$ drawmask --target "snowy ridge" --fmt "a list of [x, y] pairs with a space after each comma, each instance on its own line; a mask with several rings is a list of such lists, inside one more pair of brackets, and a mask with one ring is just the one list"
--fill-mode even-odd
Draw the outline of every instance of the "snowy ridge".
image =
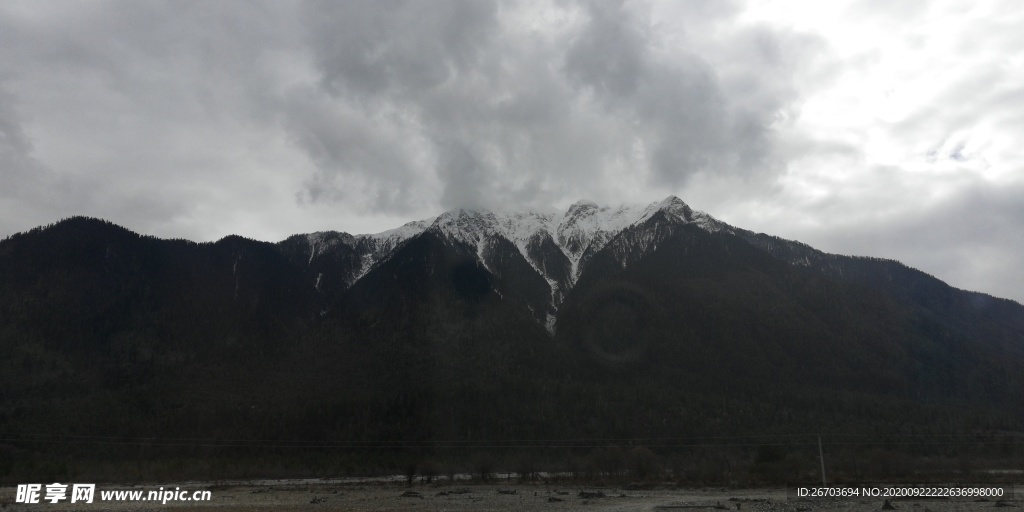
[[596, 252], [605, 246], [613, 238], [627, 228], [648, 218], [656, 212], [659, 203], [643, 206], [600, 207], [595, 203], [588, 201], [580, 201], [569, 207], [564, 218], [557, 228], [557, 242], [572, 264], [571, 278], [573, 285], [579, 276], [580, 267], [585, 255]]
[[657, 211], [661, 211], [671, 218], [680, 223], [689, 223], [694, 224], [708, 232], [723, 232], [734, 233], [733, 228], [727, 224], [717, 220], [704, 212], [693, 210], [680, 199], [674, 196], [671, 196], [658, 203], [650, 205], [648, 208], [655, 208], [649, 214], [645, 215], [644, 219], [648, 218]]
[[[658, 212], [662, 212], [669, 222], [680, 224], [694, 224], [708, 232], [731, 231], [731, 227], [715, 219], [703, 212], [693, 210], [676, 196], [670, 196], [664, 200], [643, 206], [600, 207], [593, 202], [585, 201], [577, 202], [568, 209], [563, 220], [557, 228], [557, 242], [572, 264], [572, 282], [578, 279], [581, 266], [590, 255], [602, 249], [618, 235], [629, 228], [645, 222]], [[645, 249], [653, 249], [652, 244], [656, 244], [655, 239], [639, 240], [643, 244]], [[621, 263], [626, 264], [625, 258], [618, 258]]]
[[370, 238], [390, 244], [392, 248], [403, 241], [408, 239], [421, 233], [434, 222], [435, 218], [408, 222], [400, 227], [374, 234], [360, 235], [356, 238]]
[[430, 226], [434, 218], [409, 222], [399, 227], [374, 234], [365, 234], [354, 237], [361, 256], [361, 265], [351, 280], [352, 284], [368, 272], [378, 263], [390, 256], [402, 243], [411, 238], [420, 234]]
[[[304, 240], [307, 253], [303, 252], [307, 267], [312, 266], [317, 258], [328, 254], [343, 246], [354, 252], [355, 269], [343, 277], [345, 284], [350, 286], [364, 275], [378, 263], [386, 259], [404, 242], [424, 231], [435, 219], [431, 219], [409, 222], [397, 228], [373, 234], [352, 235], [344, 232], [324, 231], [295, 236], [300, 242]], [[318, 290], [323, 276], [322, 272], [317, 278], [316, 286]]]
[[444, 213], [436, 218], [428, 229], [443, 234], [447, 239], [464, 243], [476, 247], [489, 236], [499, 232], [497, 217], [492, 211], [480, 211], [458, 208]]
[[483, 254], [482, 244], [491, 236], [500, 236], [512, 242], [531, 266], [546, 279], [552, 280], [543, 270], [543, 264], [531, 257], [528, 248], [531, 240], [550, 236], [572, 265], [571, 284], [578, 278], [580, 266], [586, 255], [599, 251], [624, 230], [647, 220], [660, 211], [673, 223], [694, 224], [710, 232], [731, 231], [729, 226], [702, 212], [693, 210], [676, 196], [670, 196], [664, 200], [646, 205], [631, 205], [614, 207], [600, 206], [590, 201], [580, 201], [570, 206], [566, 212], [498, 211], [455, 209], [441, 215], [427, 228], [444, 235], [447, 239], [478, 248], [478, 253]]
[[[487, 248], [492, 237], [501, 237], [513, 243], [526, 261], [551, 287], [549, 310], [555, 312], [564, 296], [575, 284], [586, 261], [628, 229], [643, 223], [660, 211], [670, 224], [693, 224], [709, 232], [732, 231], [731, 227], [702, 212], [693, 210], [676, 196], [670, 196], [664, 200], [646, 205], [600, 206], [590, 201], [580, 201], [572, 205], [564, 212], [470, 210], [459, 208], [444, 213], [435, 219], [428, 229], [440, 234], [450, 241], [463, 244], [475, 250], [478, 260], [487, 268]], [[625, 267], [643, 253], [656, 248], [658, 243], [671, 232], [662, 228], [624, 238], [613, 249], [616, 259]], [[531, 255], [530, 244], [539, 242], [547, 236], [570, 262], [571, 267], [568, 282], [562, 282], [545, 270], [545, 264]], [[554, 323], [552, 315], [547, 322], [550, 331], [554, 329]]]
[[[410, 222], [397, 228], [379, 233], [352, 236], [346, 233], [322, 232], [305, 235], [309, 248], [309, 265], [318, 256], [340, 244], [348, 245], [358, 254], [358, 265], [346, 282], [351, 285], [388, 257], [404, 243], [426, 231], [430, 231], [471, 251], [485, 268], [491, 272], [489, 258], [497, 238], [511, 242], [534, 271], [547, 282], [550, 288], [550, 299], [545, 324], [549, 331], [554, 332], [555, 315], [561, 302], [575, 284], [588, 259], [609, 245], [616, 259], [624, 268], [653, 249], [666, 237], [670, 236], [674, 225], [693, 224], [709, 232], [734, 232], [732, 227], [702, 212], [693, 210], [676, 196], [670, 196], [663, 200], [646, 205], [600, 206], [590, 201], [579, 201], [564, 211], [516, 211], [453, 209], [433, 218]], [[562, 253], [553, 261], [569, 261], [568, 276], [564, 267], [549, 270], [552, 252], [555, 248]], [[660, 212], [663, 220], [622, 237], [624, 232], [649, 220]]]
[[528, 243], [536, 237], [549, 236], [554, 227], [556, 219], [556, 213], [484, 211], [467, 210], [459, 208], [445, 213], [438, 217], [429, 228], [444, 235], [448, 239], [476, 247], [481, 262], [486, 266], [484, 259], [486, 241], [493, 236], [499, 236], [513, 243], [527, 262], [542, 276], [548, 279], [542, 269], [542, 264], [529, 256]]
[[307, 262], [307, 266], [311, 265], [313, 260], [318, 256], [329, 251], [340, 244], [353, 245], [355, 238], [347, 233], [332, 231], [323, 231], [304, 235], [309, 247], [309, 257]]

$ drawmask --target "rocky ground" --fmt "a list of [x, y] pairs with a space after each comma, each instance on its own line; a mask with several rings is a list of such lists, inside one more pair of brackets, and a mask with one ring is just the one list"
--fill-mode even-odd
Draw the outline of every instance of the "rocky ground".
[[[98, 484], [95, 502], [91, 504], [48, 503], [30, 504], [15, 503], [15, 487], [0, 487], [0, 511], [78, 510], [89, 511], [164, 511], [174, 509], [226, 512], [257, 511], [490, 511], [498, 512], [546, 510], [555, 511], [705, 511], [717, 510], [810, 512], [815, 511], [860, 511], [899, 510], [919, 512], [937, 512], [1024, 508], [1024, 501], [1010, 500], [894, 499], [887, 506], [883, 499], [867, 498], [825, 499], [798, 499], [788, 489], [682, 489], [669, 486], [649, 489], [610, 487], [590, 487], [568, 484], [517, 483], [493, 484], [452, 483], [407, 485], [397, 482], [346, 480], [281, 480], [277, 481], [207, 482], [191, 482], [123, 486]], [[165, 504], [143, 501], [101, 501], [98, 492], [113, 490], [155, 490], [162, 486], [166, 489], [178, 488], [189, 492], [210, 490], [211, 500], [204, 502], [172, 501]]]

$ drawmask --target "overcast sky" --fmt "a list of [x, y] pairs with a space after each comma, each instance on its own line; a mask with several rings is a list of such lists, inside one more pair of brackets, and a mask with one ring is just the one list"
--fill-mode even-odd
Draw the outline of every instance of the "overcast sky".
[[895, 258], [959, 287], [1024, 300], [1024, 2], [888, 0], [828, 1], [519, 2], [480, 0], [269, 2], [0, 1], [0, 237], [77, 214], [105, 218], [141, 233], [208, 241], [233, 233], [274, 242], [294, 233], [331, 229], [355, 233], [376, 232], [455, 207], [565, 207], [582, 197], [606, 204], [651, 202], [675, 193], [692, 206], [734, 225], [799, 240], [830, 252]]

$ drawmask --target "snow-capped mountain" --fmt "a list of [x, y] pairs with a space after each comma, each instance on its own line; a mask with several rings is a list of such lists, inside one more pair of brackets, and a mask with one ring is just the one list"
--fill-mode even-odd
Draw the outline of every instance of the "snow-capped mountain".
[[507, 212], [452, 210], [438, 217], [429, 228], [442, 233], [452, 240], [480, 247], [492, 236], [500, 236], [514, 243], [524, 257], [546, 278], [553, 278], [535, 251], [531, 251], [530, 246], [541, 244], [544, 239], [550, 239], [571, 264], [569, 286], [578, 278], [580, 267], [589, 255], [601, 249], [626, 229], [643, 223], [659, 212], [664, 213], [666, 222], [678, 224], [693, 223], [709, 231], [731, 230], [728, 225], [714, 219], [705, 213], [693, 210], [676, 196], [670, 196], [664, 200], [646, 205], [600, 206], [590, 201], [579, 201], [563, 212]]
[[[453, 209], [433, 218], [415, 221], [382, 233], [355, 235], [332, 231], [293, 236], [277, 245], [294, 266], [302, 268], [307, 281], [325, 300], [324, 313], [330, 310], [332, 302], [389, 262], [408, 245], [425, 237], [447, 248], [459, 265], [470, 264], [481, 273], [473, 278], [510, 307], [521, 308], [553, 335], [571, 294], [579, 287], [582, 278], [599, 281], [630, 268], [654, 254], [665, 244], [672, 244], [676, 251], [708, 251], [691, 246], [711, 237], [735, 249], [750, 249], [775, 261], [825, 277], [900, 294], [922, 279], [917, 272], [896, 262], [827, 254], [801, 243], [733, 227], [701, 211], [694, 210], [676, 196], [644, 205], [602, 206], [590, 201], [579, 201], [564, 210], [531, 211]], [[685, 271], [686, 264], [677, 260], [669, 270], [673, 272]], [[977, 304], [988, 304], [990, 300], [977, 294], [969, 299]], [[947, 286], [930, 277], [922, 282], [937, 283], [936, 290], [946, 290]], [[957, 292], [937, 291], [932, 296], [946, 295], [955, 296]], [[390, 268], [391, 279], [397, 279], [396, 268]], [[420, 261], [431, 258], [420, 254]]]
[[[277, 438], [282, 418], [295, 418], [294, 428], [318, 439], [328, 430], [343, 439], [468, 439], [533, 438], [564, 414], [572, 414], [551, 437], [612, 437], [665, 438], [688, 428], [763, 428], [766, 422], [794, 432], [809, 422], [858, 426], [871, 433], [898, 428], [950, 428], [963, 432], [984, 424], [1020, 432], [1024, 409], [1024, 305], [956, 288], [892, 260], [827, 254], [801, 243], [732, 227], [671, 198], [647, 205], [608, 208], [582, 201], [562, 211], [523, 212], [455, 210], [378, 234], [311, 233], [270, 244], [233, 235], [208, 244], [148, 237], [98, 219], [75, 217], [0, 241], [0, 390], [0, 409], [30, 411], [23, 424], [9, 423], [15, 431], [76, 417], [95, 433], [110, 430], [109, 417], [89, 413], [126, 397], [115, 409], [148, 436], [158, 427], [167, 437], [194, 437], [196, 428], [253, 426], [248, 438]], [[949, 427], [949, 418], [963, 418], [963, 426]], [[906, 413], [919, 406], [932, 417]]]
[[[408, 241], [426, 232], [433, 233], [452, 245], [474, 256], [478, 264], [492, 273], [504, 272], [502, 261], [520, 257], [536, 275], [544, 279], [548, 287], [547, 299], [543, 305], [530, 306], [551, 331], [559, 306], [580, 277], [582, 270], [593, 256], [611, 244], [617, 263], [624, 268], [658, 244], [670, 232], [669, 227], [691, 224], [709, 232], [733, 232], [733, 228], [703, 212], [693, 210], [678, 197], [670, 196], [663, 200], [645, 205], [600, 206], [590, 201], [579, 201], [564, 211], [504, 211], [453, 209], [433, 218], [408, 223], [398, 228], [375, 234], [354, 235], [336, 232], [321, 232], [294, 236], [283, 242], [299, 252], [309, 268], [317, 268], [315, 285], [320, 290], [325, 278], [351, 286]], [[510, 255], [500, 249], [507, 244], [515, 248], [516, 254]], [[327, 260], [331, 268], [321, 269], [317, 262]]]

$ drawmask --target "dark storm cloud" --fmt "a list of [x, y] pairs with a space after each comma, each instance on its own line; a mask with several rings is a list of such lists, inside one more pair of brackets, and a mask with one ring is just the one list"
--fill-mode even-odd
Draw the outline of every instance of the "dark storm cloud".
[[[0, 13], [1, 85], [11, 92], [3, 102], [29, 105], [8, 136], [4, 157], [22, 159], [8, 168], [26, 169], [29, 161], [63, 186], [46, 186], [19, 179], [20, 187], [55, 197], [54, 204], [76, 205], [76, 213], [132, 219], [137, 229], [182, 235], [208, 224], [206, 217], [262, 207], [270, 196], [290, 198], [292, 208], [342, 208], [354, 214], [408, 215], [456, 206], [550, 206], [586, 196], [608, 202], [645, 199], [648, 189], [678, 189], [698, 174], [771, 175], [772, 118], [795, 100], [785, 85], [794, 78], [785, 47], [779, 59], [764, 58], [762, 50], [786, 38], [761, 27], [732, 27], [739, 10], [724, 2], [690, 2], [679, 12], [687, 36], [673, 39], [678, 27], [662, 26], [645, 3], [519, 3], [482, 0], [394, 1], [378, 2], [112, 2], [108, 4], [10, 3]], [[739, 71], [737, 65], [753, 50], [757, 63]], [[713, 26], [718, 37], [701, 31]]]
[[25, 180], [32, 179], [32, 172], [35, 165], [31, 158], [31, 142], [24, 132], [20, 119], [16, 112], [11, 95], [0, 88], [0, 170], [0, 188], [6, 197], [13, 197]]
[[478, 63], [481, 50], [497, 27], [497, 3], [489, 0], [438, 0], [427, 2], [400, 0], [347, 3], [326, 1], [309, 2], [305, 6], [305, 14], [316, 64], [321, 71], [324, 85], [335, 94], [351, 94], [357, 98], [397, 95], [418, 95], [460, 75]]
[[618, 3], [594, 2], [587, 5], [589, 22], [576, 38], [566, 55], [565, 68], [568, 76], [580, 90], [591, 91], [610, 114], [622, 116], [635, 124], [651, 154], [652, 178], [659, 184], [678, 187], [692, 174], [699, 172], [732, 172], [751, 170], [764, 155], [760, 149], [768, 128], [752, 116], [730, 111], [711, 66], [698, 56], [687, 52], [660, 59], [653, 55], [651, 26], [634, 18]]
[[55, 176], [35, 158], [33, 144], [25, 130], [24, 123], [14, 96], [8, 93], [0, 82], [0, 239], [18, 230], [26, 229], [53, 220], [38, 210], [74, 204], [74, 198], [62, 204], [51, 194], [67, 190], [67, 184]]
[[[0, 82], [21, 109], [21, 122], [34, 172], [41, 179], [19, 181], [20, 214], [4, 221], [5, 232], [76, 214], [94, 215], [129, 224], [135, 229], [179, 236], [206, 237], [194, 229], [200, 224], [208, 224], [218, 200], [228, 206], [226, 184], [245, 180], [238, 142], [243, 138], [265, 135], [267, 123], [276, 123], [272, 54], [262, 51], [271, 46], [276, 52], [294, 51], [287, 13], [271, 4], [254, 3], [144, 2], [76, 3], [10, 2], [0, 7], [0, 59], [5, 63]], [[184, 227], [180, 220], [192, 217], [196, 225]], [[33, 195], [47, 200], [23, 201]], [[250, 173], [250, 182], [261, 178]]]
[[[39, 166], [31, 157], [31, 143], [22, 128], [20, 120], [15, 110], [11, 96], [0, 87], [0, 219], [15, 219], [25, 206], [24, 201], [31, 195], [37, 195], [41, 187], [34, 183], [39, 179]], [[25, 223], [40, 222], [46, 220], [34, 215], [29, 215], [19, 223], [0, 220], [1, 239], [18, 229], [25, 229], [32, 226]]]
[[306, 194], [300, 199], [315, 202], [347, 199], [341, 192], [347, 185], [334, 182], [346, 175], [362, 176], [373, 180], [369, 187], [363, 186], [356, 190], [372, 208], [404, 212], [418, 200], [416, 168], [420, 165], [404, 151], [415, 136], [393, 121], [323, 97], [322, 91], [310, 87], [291, 92], [286, 103], [285, 126], [295, 143], [305, 151], [317, 166], [317, 173], [306, 181]]
[[[323, 93], [311, 110], [333, 110], [341, 103], [351, 110], [340, 131], [362, 125], [366, 133], [377, 132], [376, 119], [384, 116], [404, 136], [381, 143], [342, 138], [332, 154], [308, 139], [325, 126], [306, 112], [289, 114], [289, 128], [318, 165], [318, 176], [308, 185], [308, 198], [344, 198], [376, 186], [387, 193], [369, 192], [371, 208], [390, 209], [415, 202], [415, 191], [402, 186], [435, 178], [441, 186], [436, 200], [444, 207], [517, 204], [546, 205], [562, 198], [583, 195], [605, 197], [618, 179], [670, 187], [684, 185], [692, 174], [706, 172], [739, 174], [764, 169], [774, 111], [787, 100], [783, 97], [758, 105], [735, 105], [724, 93], [711, 64], [692, 52], [658, 52], [654, 25], [642, 13], [615, 2], [561, 5], [560, 11], [576, 20], [542, 34], [525, 32], [506, 11], [518, 6], [479, 1], [395, 2], [355, 4], [311, 3], [304, 5], [312, 54]], [[691, 23], [700, 24], [699, 15], [719, 17], [721, 13], [695, 11]]]
[[1021, 188], [1023, 116], [1020, 111], [1024, 39], [1011, 2], [969, 6], [950, 3], [866, 2], [822, 8], [787, 0], [652, 2], [457, 0], [353, 2], [315, 1], [188, 1], [0, 2], [0, 234], [5, 235], [76, 214], [104, 217], [145, 233], [210, 240], [233, 232], [270, 240], [317, 229], [379, 231], [453, 207], [552, 207], [587, 197], [602, 203], [649, 202], [673, 193], [725, 220], [845, 252], [896, 257], [964, 286], [1012, 293], [1010, 283], [1021, 282]]
[[[1024, 184], [999, 186], [980, 180], [972, 180], [924, 207], [895, 215], [887, 215], [883, 210], [872, 215], [873, 204], [860, 205], [866, 213], [862, 217], [844, 222], [837, 222], [825, 232], [793, 233], [804, 240], [814, 238], [817, 246], [836, 253], [893, 258], [936, 276], [954, 286], [1020, 300], [1019, 280], [1020, 248], [1024, 246], [1024, 232], [1020, 228], [1024, 220]], [[830, 205], [822, 204], [822, 208], [848, 209], [849, 205], [840, 204]], [[896, 195], [907, 197], [912, 191], [899, 190], [900, 186], [890, 183], [897, 190]], [[834, 216], [822, 211], [822, 218]]]
[[649, 27], [643, 25], [623, 11], [622, 3], [604, 3], [594, 2], [587, 5], [589, 22], [576, 38], [566, 55], [566, 70], [571, 78], [591, 87], [603, 98], [628, 98], [633, 96], [647, 75], [648, 48], [650, 43]]

